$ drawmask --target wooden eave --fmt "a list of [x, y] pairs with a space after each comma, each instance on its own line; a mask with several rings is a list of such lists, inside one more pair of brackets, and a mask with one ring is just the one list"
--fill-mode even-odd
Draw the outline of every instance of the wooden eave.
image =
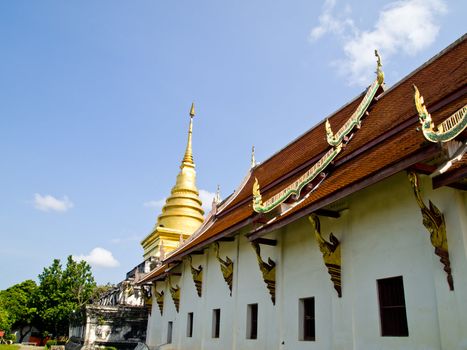
[[454, 163], [452, 167], [445, 173], [437, 176], [432, 179], [432, 185], [434, 189], [444, 186], [448, 186], [457, 189], [467, 191], [467, 153], [465, 153], [460, 161]]

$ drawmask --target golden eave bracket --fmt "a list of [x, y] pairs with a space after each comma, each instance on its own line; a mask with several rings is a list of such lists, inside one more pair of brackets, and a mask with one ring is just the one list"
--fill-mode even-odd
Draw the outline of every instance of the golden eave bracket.
[[170, 291], [177, 313], [179, 312], [180, 300], [180, 288], [178, 285], [172, 286], [170, 275], [169, 274], [168, 281]]
[[421, 210], [423, 218], [423, 224], [430, 234], [430, 240], [434, 249], [435, 254], [440, 258], [440, 262], [443, 264], [444, 268], [443, 268], [447, 275], [447, 280], [450, 290], [454, 291], [454, 284], [451, 270], [447, 239], [445, 218], [441, 211], [429, 200], [429, 207], [426, 206], [421, 196], [418, 176], [415, 172], [411, 171], [407, 174], [417, 202]]
[[251, 242], [252, 246], [254, 249], [256, 254], [259, 267], [263, 277], [263, 279], [269, 291], [273, 305], [275, 305], [276, 275], [276, 263], [270, 258], [268, 258], [268, 262], [264, 261], [261, 256], [261, 252], [259, 243], [255, 242]]
[[320, 221], [317, 215], [311, 214], [308, 218], [313, 227], [316, 239], [323, 256], [324, 263], [328, 270], [332, 282], [337, 293], [339, 298], [342, 296], [341, 275], [341, 249], [340, 242], [331, 232], [330, 234], [329, 241], [326, 241], [322, 236], [320, 228]]
[[154, 285], [153, 287], [154, 295], [160, 311], [161, 316], [163, 315], [164, 299], [164, 291], [158, 292], [156, 286]]
[[192, 263], [192, 258], [189, 254], [188, 258], [190, 265], [191, 272], [193, 277], [193, 279], [197, 292], [198, 296], [201, 297], [202, 295], [202, 286], [203, 272], [203, 268], [200, 264], [197, 269], [194, 267]]
[[220, 257], [219, 249], [219, 244], [217, 241], [214, 245], [214, 248], [216, 253], [216, 257], [220, 264], [221, 271], [225, 281], [227, 284], [230, 291], [230, 296], [232, 296], [232, 292], [233, 272], [233, 261], [228, 257], [227, 256], [225, 260], [221, 258]]

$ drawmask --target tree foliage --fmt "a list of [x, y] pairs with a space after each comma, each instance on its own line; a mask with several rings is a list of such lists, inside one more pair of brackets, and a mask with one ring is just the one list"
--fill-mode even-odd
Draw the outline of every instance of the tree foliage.
[[[1, 303], [0, 319], [5, 317], [6, 315], [10, 329], [18, 329], [20, 332], [19, 341], [22, 341], [25, 334], [29, 331], [37, 316], [36, 299], [38, 288], [35, 282], [31, 280], [27, 280], [0, 292], [0, 305]], [[1, 313], [3, 313], [3, 317], [2, 317]]]
[[7, 332], [10, 332], [12, 324], [12, 320], [6, 308], [4, 303], [2, 294], [0, 294], [0, 330], [3, 330]]
[[45, 267], [43, 271], [38, 277], [39, 285], [31, 280], [27, 280], [0, 292], [0, 329], [7, 331], [16, 330], [20, 331], [19, 339], [20, 343], [33, 326], [44, 332], [52, 333], [54, 336], [67, 335], [70, 317], [80, 311], [95, 295], [96, 284], [89, 265], [86, 261], [77, 262], [69, 255], [64, 270], [59, 259], [55, 259], [49, 267]]
[[108, 283], [105, 285], [97, 285], [94, 290], [91, 298], [93, 304], [96, 304], [99, 300], [102, 297], [115, 287], [115, 285]]
[[51, 266], [44, 268], [43, 272], [39, 275], [38, 306], [38, 311], [44, 330], [51, 332], [55, 335], [64, 335], [68, 333], [69, 320], [72, 314], [82, 308], [85, 304], [89, 302], [96, 284], [89, 265], [85, 261], [77, 262], [69, 255], [65, 269], [63, 269], [59, 259], [55, 259]]

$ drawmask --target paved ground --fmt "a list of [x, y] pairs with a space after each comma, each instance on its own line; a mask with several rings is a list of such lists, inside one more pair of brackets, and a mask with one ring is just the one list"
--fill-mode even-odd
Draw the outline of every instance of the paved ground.
[[18, 350], [43, 350], [44, 347], [40, 346], [31, 346], [29, 345], [17, 344], [20, 345], [20, 349]]

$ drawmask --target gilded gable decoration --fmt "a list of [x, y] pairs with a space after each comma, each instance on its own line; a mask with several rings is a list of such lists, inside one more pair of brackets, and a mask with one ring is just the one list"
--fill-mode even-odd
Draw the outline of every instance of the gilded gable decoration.
[[172, 286], [170, 275], [168, 279], [170, 292], [175, 306], [177, 313], [179, 312], [180, 298], [180, 288], [178, 285]]
[[[253, 210], [258, 213], [266, 213], [271, 211], [279, 206], [290, 198], [297, 200], [300, 198], [302, 190], [306, 187], [311, 188], [310, 192], [318, 187], [320, 183], [326, 176], [326, 170], [328, 167], [351, 139], [354, 127], [360, 128], [362, 118], [366, 115], [367, 110], [374, 98], [379, 88], [383, 85], [384, 79], [384, 75], [381, 69], [381, 61], [379, 55], [375, 49], [375, 54], [377, 58], [377, 77], [367, 90], [364, 97], [353, 114], [339, 130], [335, 135], [333, 132], [329, 120], [326, 121], [325, 128], [327, 141], [331, 147], [317, 162], [295, 181], [277, 193], [263, 203], [260, 191], [260, 185], [256, 178], [253, 187]], [[315, 184], [311, 183], [316, 180], [320, 180]]]
[[340, 242], [331, 232], [329, 237], [329, 241], [326, 241], [323, 237], [321, 233], [320, 226], [320, 221], [317, 215], [311, 214], [308, 218], [313, 227], [316, 239], [323, 256], [324, 263], [328, 270], [332, 282], [337, 293], [339, 298], [342, 296], [341, 277], [341, 249]]
[[423, 224], [430, 234], [430, 239], [436, 255], [439, 256], [441, 262], [444, 266], [444, 270], [447, 275], [447, 280], [450, 291], [454, 290], [454, 284], [451, 272], [450, 261], [449, 255], [445, 221], [444, 216], [440, 210], [429, 200], [429, 207], [426, 206], [421, 196], [418, 175], [414, 172], [410, 170], [408, 177], [415, 195], [416, 200], [421, 210], [423, 218]]
[[276, 263], [272, 259], [268, 257], [268, 262], [264, 261], [261, 256], [261, 252], [259, 243], [255, 242], [251, 242], [252, 246], [254, 249], [256, 254], [259, 267], [263, 277], [264, 282], [265, 282], [270, 294], [273, 305], [275, 305], [275, 297], [276, 275]]
[[414, 98], [416, 108], [419, 115], [419, 119], [424, 137], [429, 141], [434, 142], [446, 142], [452, 140], [463, 132], [467, 127], [467, 105], [465, 105], [441, 123], [435, 127], [430, 114], [425, 106], [424, 99], [421, 95], [417, 87], [413, 85], [415, 91]]
[[189, 254], [188, 258], [190, 265], [191, 272], [193, 277], [193, 279], [197, 292], [198, 296], [201, 297], [202, 295], [202, 282], [203, 272], [203, 268], [200, 264], [197, 269], [194, 267], [192, 263], [192, 258]]
[[216, 257], [220, 264], [221, 271], [224, 278], [229, 288], [230, 292], [230, 297], [232, 294], [233, 271], [233, 261], [228, 257], [227, 256], [225, 260], [221, 258], [220, 259], [219, 248], [219, 244], [217, 241], [214, 245], [214, 248], [216, 253]]

